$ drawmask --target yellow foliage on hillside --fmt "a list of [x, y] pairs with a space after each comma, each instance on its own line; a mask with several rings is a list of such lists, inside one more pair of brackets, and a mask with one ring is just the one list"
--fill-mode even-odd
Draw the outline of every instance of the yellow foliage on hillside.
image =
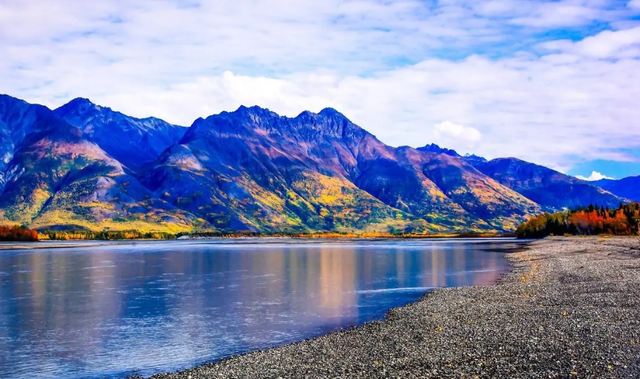
[[154, 231], [172, 233], [190, 232], [194, 230], [193, 226], [175, 223], [165, 222], [156, 217], [152, 217], [145, 219], [118, 221], [111, 219], [106, 219], [99, 221], [89, 220], [67, 210], [49, 210], [34, 220], [29, 226], [33, 229], [46, 229], [52, 226], [68, 226], [71, 230], [74, 226], [79, 229], [95, 231], [100, 231], [109, 230], [114, 231], [137, 230], [145, 233]]

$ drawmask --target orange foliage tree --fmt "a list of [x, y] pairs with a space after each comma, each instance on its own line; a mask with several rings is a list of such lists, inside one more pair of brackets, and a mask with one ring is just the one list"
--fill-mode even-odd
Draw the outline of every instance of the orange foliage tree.
[[26, 227], [12, 226], [0, 226], [0, 241], [38, 241], [38, 234], [36, 231], [27, 229]]
[[595, 235], [600, 234], [623, 235], [630, 235], [637, 234], [640, 217], [640, 203], [621, 204], [617, 209], [609, 209], [591, 205], [587, 207], [565, 212], [547, 213], [536, 216], [518, 227], [517, 234], [519, 238], [542, 238], [551, 235], [561, 235], [565, 234], [580, 235]]

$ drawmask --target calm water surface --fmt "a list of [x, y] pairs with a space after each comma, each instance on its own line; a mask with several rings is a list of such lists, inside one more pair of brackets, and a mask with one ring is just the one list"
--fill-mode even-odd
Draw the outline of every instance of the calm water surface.
[[117, 377], [138, 370], [143, 375], [180, 369], [234, 354], [285, 344], [381, 318], [388, 309], [413, 302], [433, 288], [493, 284], [508, 267], [503, 255], [505, 250], [518, 247], [520, 243], [510, 240], [459, 240], [407, 241], [297, 242], [263, 241], [259, 243], [219, 241], [183, 241], [124, 244], [98, 247], [0, 251], [0, 378], [52, 378], [61, 379]]

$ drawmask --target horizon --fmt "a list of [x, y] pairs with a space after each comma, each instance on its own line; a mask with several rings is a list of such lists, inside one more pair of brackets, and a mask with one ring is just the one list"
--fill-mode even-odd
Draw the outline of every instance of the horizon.
[[640, 112], [635, 105], [640, 87], [640, 1], [570, 1], [496, 0], [487, 2], [406, 0], [391, 3], [333, 0], [329, 3], [304, 2], [286, 6], [276, 2], [242, 1], [230, 4], [213, 1], [115, 2], [106, 3], [61, 1], [53, 4], [39, 0], [23, 4], [8, 1], [0, 5], [0, 50], [6, 58], [0, 65], [8, 78], [1, 91], [54, 109], [81, 95], [135, 117], [150, 115], [178, 125], [245, 104], [255, 104], [286, 116], [333, 107], [392, 146], [434, 144], [486, 157], [512, 156], [576, 176], [620, 178], [638, 174], [640, 132], [633, 121], [640, 118]]

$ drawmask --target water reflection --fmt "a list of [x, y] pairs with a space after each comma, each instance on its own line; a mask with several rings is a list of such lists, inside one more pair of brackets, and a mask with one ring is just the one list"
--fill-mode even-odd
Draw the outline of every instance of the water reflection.
[[202, 242], [149, 243], [86, 248], [3, 252], [0, 256], [0, 378], [77, 378], [115, 376], [141, 368], [143, 374], [182, 368], [229, 355], [291, 342], [379, 318], [390, 308], [414, 301], [431, 287], [486, 285], [496, 281], [506, 267], [500, 249], [513, 247], [515, 243], [481, 243], [477, 241], [393, 241], [313, 244], [238, 244]]

